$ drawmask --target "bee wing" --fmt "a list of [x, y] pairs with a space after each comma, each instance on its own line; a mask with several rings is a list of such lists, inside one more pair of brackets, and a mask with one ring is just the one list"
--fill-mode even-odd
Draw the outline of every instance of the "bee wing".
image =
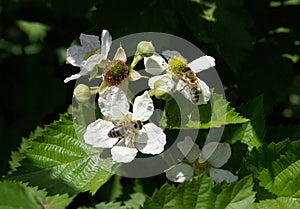
[[[205, 104], [209, 101], [209, 99], [211, 94], [209, 88], [206, 83], [198, 78], [197, 77], [197, 82], [196, 84], [199, 91], [199, 99], [197, 103], [194, 105]], [[193, 94], [187, 83], [180, 79], [177, 84], [176, 89], [178, 91], [186, 98], [190, 101], [192, 102], [193, 98]]]
[[130, 147], [134, 147], [134, 139], [136, 134], [137, 133], [134, 132], [126, 134], [126, 136], [124, 136], [124, 140], [125, 146]]
[[210, 90], [206, 83], [198, 78], [197, 77], [198, 82], [198, 86], [200, 90], [200, 95], [198, 103], [196, 105], [202, 104], [206, 104], [209, 101], [211, 94]]
[[203, 56], [201, 57], [196, 59], [189, 63], [188, 66], [196, 73], [198, 73], [211, 67], [214, 67], [215, 65], [215, 59], [213, 57], [209, 56]]
[[191, 93], [190, 88], [189, 88], [187, 83], [180, 79], [177, 84], [176, 89], [178, 91], [181, 93], [182, 93], [183, 96], [189, 100], [192, 101], [192, 97]]
[[169, 59], [168, 58], [180, 57], [184, 58], [183, 57], [178, 51], [172, 50], [166, 50], [162, 52], [162, 54], [165, 58]]

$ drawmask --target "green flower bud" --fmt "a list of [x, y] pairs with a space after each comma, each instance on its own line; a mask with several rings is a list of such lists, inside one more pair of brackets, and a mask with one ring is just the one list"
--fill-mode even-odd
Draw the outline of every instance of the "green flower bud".
[[155, 49], [152, 43], [152, 42], [145, 41], [141, 41], [137, 46], [137, 50], [140, 55], [144, 57], [148, 57], [152, 56], [155, 51]]
[[154, 89], [154, 94], [156, 98], [165, 100], [167, 101], [172, 99], [172, 97], [169, 92], [167, 92], [161, 89]]
[[74, 90], [73, 94], [76, 100], [81, 103], [85, 103], [89, 101], [91, 95], [90, 90], [88, 86], [83, 84], [79, 84], [79, 86], [78, 84]]

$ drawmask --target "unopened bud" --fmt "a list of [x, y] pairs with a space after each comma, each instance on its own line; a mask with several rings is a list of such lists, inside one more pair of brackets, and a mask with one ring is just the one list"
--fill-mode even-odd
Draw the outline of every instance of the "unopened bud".
[[89, 101], [91, 95], [90, 90], [88, 86], [83, 84], [79, 84], [79, 86], [78, 84], [74, 90], [73, 94], [76, 100], [81, 103], [85, 103]]
[[152, 43], [152, 42], [145, 41], [141, 41], [137, 46], [137, 50], [140, 55], [144, 57], [148, 57], [152, 56], [155, 51], [155, 49]]
[[156, 81], [155, 80], [154, 87], [154, 93], [155, 97], [161, 99], [165, 100], [169, 100], [173, 97], [170, 94], [172, 93], [174, 86], [174, 84], [172, 80], [171, 80], [169, 76], [165, 76], [160, 79]]

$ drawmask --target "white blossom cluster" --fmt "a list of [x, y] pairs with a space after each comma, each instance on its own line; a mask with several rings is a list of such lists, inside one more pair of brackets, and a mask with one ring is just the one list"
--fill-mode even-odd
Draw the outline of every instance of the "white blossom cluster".
[[[106, 148], [110, 149], [112, 161], [119, 163], [131, 163], [139, 153], [157, 155], [164, 151], [167, 138], [162, 128], [148, 120], [154, 112], [153, 96], [165, 100], [175, 92], [180, 92], [187, 100], [195, 105], [205, 104], [209, 101], [211, 93], [207, 84], [198, 77], [197, 73], [215, 66], [215, 58], [208, 56], [203, 56], [189, 63], [179, 52], [167, 50], [161, 54], [156, 53], [154, 47], [151, 42], [143, 41], [139, 43], [132, 63], [128, 65], [125, 51], [120, 45], [112, 60], [107, 59], [112, 43], [112, 38], [107, 30], [102, 30], [101, 43], [98, 36], [82, 34], [80, 36], [80, 46], [72, 46], [67, 49], [67, 60], [69, 64], [80, 68], [79, 72], [65, 79], [64, 82], [75, 80], [83, 76], [90, 76], [90, 79], [102, 78], [102, 85], [92, 88], [80, 83], [74, 90], [74, 96], [78, 102], [88, 102], [91, 95], [98, 93], [98, 106], [103, 116], [87, 126], [84, 136], [85, 142], [95, 147]], [[191, 147], [191, 139], [186, 139], [177, 146], [186, 157], [187, 163], [182, 162], [166, 170], [167, 178], [176, 182], [181, 182], [191, 179], [200, 172], [208, 171], [211, 177], [217, 182], [225, 179], [229, 182], [235, 180], [236, 176], [227, 171], [218, 168], [226, 163], [231, 153], [230, 148], [228, 144], [209, 143], [204, 146], [202, 152], [196, 144]], [[149, 89], [137, 96], [132, 103], [124, 89], [124, 83], [137, 80], [143, 77], [134, 68], [140, 60], [143, 60], [146, 72], [153, 76], [149, 78], [148, 83]], [[220, 153], [223, 153], [222, 160]]]

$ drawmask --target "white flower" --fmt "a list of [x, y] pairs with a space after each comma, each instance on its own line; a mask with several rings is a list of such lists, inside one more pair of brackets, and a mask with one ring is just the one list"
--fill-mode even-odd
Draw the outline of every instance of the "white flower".
[[103, 81], [99, 87], [98, 90], [100, 94], [107, 88], [111, 86], [118, 86], [122, 88], [122, 84], [127, 84], [123, 81], [135, 81], [143, 77], [136, 71], [130, 67], [129, 68], [126, 64], [127, 58], [125, 51], [122, 47], [121, 44], [114, 56], [113, 60], [108, 60], [106, 65], [105, 66], [103, 74]]
[[[178, 143], [177, 145], [181, 152], [185, 155], [188, 162], [186, 163], [180, 163], [171, 167], [166, 171], [166, 175], [169, 180], [182, 183], [182, 179], [187, 180], [191, 180], [195, 174], [199, 174], [204, 172], [208, 172], [213, 181], [217, 183], [225, 180], [229, 183], [236, 181], [238, 178], [237, 176], [226, 170], [220, 169], [229, 159], [231, 154], [231, 150], [229, 144], [225, 143], [210, 142], [203, 147], [202, 152], [196, 144], [195, 144], [190, 137], [186, 137], [183, 141]], [[193, 167], [188, 164], [193, 164]]]
[[[178, 91], [182, 93], [184, 97], [185, 97], [193, 103], [197, 105], [202, 104], [206, 104], [209, 100], [210, 96], [210, 92], [209, 88], [204, 81], [201, 80], [197, 77], [193, 83], [196, 83], [196, 87], [199, 94], [199, 98], [197, 98], [195, 94], [195, 90], [191, 90], [191, 87], [186, 83], [190, 83], [191, 79], [187, 76], [182, 76], [182, 68], [190, 68], [193, 73], [198, 73], [211, 67], [215, 66], [215, 61], [213, 57], [209, 56], [203, 56], [189, 63], [186, 63], [186, 60], [182, 57], [180, 53], [176, 51], [171, 51], [167, 50], [162, 53], [165, 57], [169, 58], [169, 64], [159, 55], [155, 54], [150, 57], [145, 57], [144, 59], [145, 71], [153, 75], [157, 75], [165, 71], [167, 72], [163, 75], [155, 76], [149, 79], [148, 86], [155, 91], [160, 91], [159, 96], [163, 92], [171, 94], [175, 91]], [[180, 66], [178, 69], [174, 70], [174, 68], [178, 67], [178, 63]], [[171, 64], [173, 60], [176, 60], [176, 63]]]
[[[145, 154], [158, 154], [163, 152], [166, 141], [166, 136], [161, 128], [152, 123], [147, 123], [140, 127], [139, 128], [135, 127], [136, 123], [141, 122], [146, 122], [152, 116], [154, 109], [153, 102], [147, 91], [140, 96], [136, 97], [133, 106], [133, 113], [129, 112], [130, 105], [129, 104], [125, 94], [120, 88], [113, 86], [105, 89], [101, 94], [98, 101], [101, 112], [109, 121], [99, 119], [89, 125], [88, 126], [84, 138], [85, 142], [94, 146], [95, 147], [112, 148], [111, 150], [112, 160], [116, 162], [122, 162], [127, 163], [132, 161], [137, 154], [138, 150]], [[120, 142], [118, 137], [115, 138], [109, 137], [109, 133], [113, 128], [122, 129], [123, 133]]]
[[80, 34], [80, 40], [81, 46], [72, 46], [67, 49], [67, 61], [74, 66], [80, 67], [80, 72], [69, 77], [64, 80], [65, 83], [69, 82], [69, 81], [77, 79], [82, 76], [90, 73], [94, 70], [97, 65], [101, 64], [102, 61], [106, 60], [112, 43], [112, 38], [107, 30], [103, 30], [101, 37], [101, 43], [100, 45], [99, 37], [94, 35]]

